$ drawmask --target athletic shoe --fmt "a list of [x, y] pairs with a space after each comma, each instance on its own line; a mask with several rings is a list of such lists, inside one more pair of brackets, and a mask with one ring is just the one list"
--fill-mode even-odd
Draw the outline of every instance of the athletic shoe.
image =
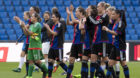
[[60, 74], [62, 75], [67, 75], [67, 72], [63, 72], [63, 73]]
[[21, 72], [21, 68], [16, 68], [11, 71], [17, 72]]
[[81, 74], [77, 75], [72, 76], [75, 78], [81, 78]]
[[58, 67], [58, 65], [56, 65], [53, 70], [53, 74], [54, 73], [57, 71]]
[[37, 68], [35, 68], [33, 72], [39, 72], [39, 69]]

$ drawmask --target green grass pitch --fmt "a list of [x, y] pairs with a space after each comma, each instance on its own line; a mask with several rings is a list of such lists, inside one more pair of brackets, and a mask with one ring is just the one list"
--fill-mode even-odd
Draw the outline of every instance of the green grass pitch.
[[[22, 71], [20, 73], [16, 73], [12, 71], [12, 69], [17, 67], [18, 65], [18, 63], [10, 63], [0, 62], [0, 78], [23, 78], [25, 74], [25, 66], [23, 66]], [[130, 78], [140, 78], [140, 62], [129, 62], [128, 64], [130, 71]], [[74, 70], [72, 74], [75, 75], [80, 73], [81, 67], [81, 63], [76, 62], [74, 66]], [[61, 76], [61, 74], [63, 71], [61, 68], [60, 66], [56, 73], [53, 73], [53, 77], [51, 78], [65, 78], [65, 76]], [[33, 74], [33, 78], [41, 78], [42, 75], [41, 72], [37, 73], [39, 72], [34, 72]], [[121, 71], [120, 78], [125, 78], [123, 74], [122, 66], [121, 68], [120, 66]]]

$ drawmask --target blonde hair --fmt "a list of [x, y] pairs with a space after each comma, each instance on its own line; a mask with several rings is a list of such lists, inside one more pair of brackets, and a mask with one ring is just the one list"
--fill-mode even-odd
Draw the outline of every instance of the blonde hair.
[[111, 6], [107, 8], [107, 10], [114, 11], [117, 9], [113, 6]]
[[99, 4], [103, 5], [101, 6], [105, 8], [105, 11], [108, 7], [112, 6], [110, 4], [103, 1], [99, 2]]

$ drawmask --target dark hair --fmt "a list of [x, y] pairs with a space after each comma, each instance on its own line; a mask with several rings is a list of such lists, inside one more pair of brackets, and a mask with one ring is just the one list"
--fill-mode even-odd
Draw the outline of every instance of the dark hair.
[[117, 15], [118, 13], [122, 21], [125, 25], [126, 27], [127, 25], [125, 14], [125, 11], [123, 10], [115, 10], [115, 12]]
[[52, 14], [56, 12], [59, 12], [57, 7], [53, 7], [52, 10]]
[[44, 14], [48, 14], [50, 17], [50, 13], [51, 12], [48, 11], [44, 12], [43, 17], [44, 15]]
[[86, 12], [85, 9], [80, 6], [81, 7], [78, 7], [80, 13], [82, 13], [82, 15], [86, 16]]
[[90, 5], [91, 9], [92, 9], [91, 14], [91, 16], [95, 18], [98, 14], [97, 7], [93, 5]]
[[34, 13], [34, 17], [36, 17], [38, 22], [41, 22], [41, 18], [39, 14], [38, 13]]
[[39, 7], [33, 6], [32, 7], [35, 11], [35, 12], [39, 14], [40, 12], [40, 11]]
[[61, 17], [61, 16], [59, 12], [54, 12], [52, 15], [54, 14], [56, 17], [57, 19], [58, 17], [60, 21]]
[[30, 14], [29, 11], [25, 11], [24, 13], [29, 17], [27, 18], [30, 18]]

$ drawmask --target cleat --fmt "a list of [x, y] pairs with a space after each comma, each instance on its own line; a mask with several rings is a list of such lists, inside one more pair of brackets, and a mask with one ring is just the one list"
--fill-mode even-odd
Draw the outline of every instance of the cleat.
[[21, 72], [21, 68], [16, 68], [11, 71], [15, 72]]

